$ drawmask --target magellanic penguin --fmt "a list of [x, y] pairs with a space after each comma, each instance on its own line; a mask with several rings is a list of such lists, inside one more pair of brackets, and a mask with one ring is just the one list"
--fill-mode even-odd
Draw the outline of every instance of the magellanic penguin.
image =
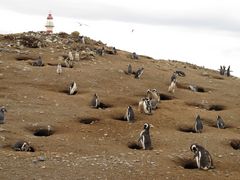
[[199, 115], [197, 115], [195, 122], [194, 129], [196, 133], [202, 133], [203, 127], [202, 121]]
[[70, 85], [69, 88], [69, 95], [73, 95], [77, 93], [77, 86], [76, 82], [73, 81]]
[[174, 72], [171, 77], [171, 82], [174, 81], [178, 80], [177, 79], [177, 75], [176, 72]]
[[62, 72], [62, 67], [60, 63], [57, 65], [57, 74], [61, 74]]
[[68, 56], [69, 60], [71, 61], [75, 60], [74, 59], [73, 55], [71, 51], [69, 51]]
[[15, 143], [12, 147], [15, 151], [19, 151], [34, 152], [35, 151], [33, 147], [31, 146], [30, 145], [30, 144], [24, 141], [19, 141]]
[[147, 92], [147, 97], [148, 97], [151, 99], [149, 100], [154, 99], [158, 102], [160, 102], [160, 96], [156, 89], [148, 89]]
[[148, 114], [148, 115], [152, 114], [152, 108], [151, 103], [149, 98], [142, 98], [139, 103], [139, 111], [142, 113]]
[[145, 123], [142, 132], [141, 130], [140, 136], [138, 140], [138, 142], [140, 142], [141, 147], [145, 150], [151, 150], [152, 148], [152, 146], [150, 134], [150, 126], [153, 127], [153, 126], [147, 123]]
[[126, 113], [124, 117], [124, 119], [128, 121], [130, 123], [134, 122], [134, 117], [135, 119], [134, 112], [131, 106], [128, 106]]
[[135, 78], [138, 79], [140, 78], [144, 71], [144, 70], [143, 66], [142, 68], [139, 68], [135, 73]]
[[226, 128], [225, 127], [225, 124], [222, 118], [218, 115], [217, 118], [216, 122], [217, 128], [222, 129]]
[[173, 80], [168, 88], [168, 92], [173, 93], [175, 92], [176, 84], [176, 80], [177, 79]]
[[3, 106], [1, 107], [0, 108], [0, 124], [4, 124], [5, 122], [5, 112], [7, 112], [6, 108]]
[[201, 169], [205, 170], [212, 169], [214, 168], [212, 159], [210, 153], [203, 147], [197, 144], [193, 144], [190, 146], [190, 150], [194, 153], [194, 158], [196, 161], [198, 168]]
[[97, 94], [95, 93], [91, 101], [91, 106], [94, 108], [99, 108], [100, 106], [100, 100]]
[[128, 67], [127, 74], [132, 74], [133, 73], [131, 64], [128, 64]]

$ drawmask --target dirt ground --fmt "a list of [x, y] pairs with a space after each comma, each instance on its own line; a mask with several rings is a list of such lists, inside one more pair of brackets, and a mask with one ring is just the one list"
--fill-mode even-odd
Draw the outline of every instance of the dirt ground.
[[[56, 67], [46, 63], [59, 63], [58, 56], [66, 51], [52, 45], [42, 48], [25, 48], [15, 51], [15, 47], [5, 46], [8, 41], [1, 39], [0, 58], [0, 106], [5, 106], [7, 110], [5, 123], [0, 125], [0, 179], [139, 179], [235, 179], [239, 179], [240, 151], [232, 148], [230, 144], [231, 140], [240, 140], [240, 82], [239, 78], [233, 77], [220, 76], [218, 72], [193, 65], [176, 61], [156, 60], [143, 56], [136, 60], [131, 59], [128, 52], [118, 50], [118, 55], [107, 54], [103, 56], [95, 55], [94, 60], [81, 60], [75, 63], [74, 68], [63, 68], [63, 73], [59, 75], [56, 71]], [[215, 168], [207, 171], [184, 168], [193, 155], [189, 148], [192, 143], [197, 143], [205, 147], [212, 156]], [[157, 110], [151, 115], [141, 114], [138, 110], [138, 103], [141, 98], [146, 96], [147, 89], [155, 88], [159, 91], [162, 99]], [[136, 142], [145, 122], [151, 123], [154, 127], [150, 129], [153, 146], [153, 150], [136, 150], [128, 147], [128, 142]], [[31, 60], [15, 60], [21, 51], [34, 56], [40, 55], [45, 63], [44, 67], [35, 67], [30, 64]], [[170, 77], [175, 70], [180, 70], [186, 73], [186, 77], [177, 77], [178, 87], [173, 95], [167, 92], [170, 81]], [[15, 151], [10, 147], [19, 140], [28, 141], [34, 148], [36, 152], [23, 152]], [[137, 120], [133, 123], [117, 120], [124, 115], [129, 104], [133, 107]], [[203, 133], [184, 132], [193, 127], [197, 113], [202, 118], [204, 126]], [[89, 106], [94, 93], [98, 94], [102, 102], [110, 106], [105, 109], [94, 109]], [[133, 75], [127, 75], [125, 71], [130, 62], [134, 70], [144, 66], [144, 72], [140, 79], [135, 79]], [[46, 128], [49, 124], [53, 129], [53, 134], [46, 137], [34, 136], [35, 129]], [[72, 81], [76, 81], [78, 88], [78, 94], [70, 96], [65, 92]], [[215, 124], [217, 115], [221, 116], [227, 125], [227, 129], [216, 129]], [[203, 88], [204, 92], [194, 92], [188, 89], [187, 85], [196, 85]], [[93, 123], [88, 124], [80, 123], [85, 119], [93, 119]], [[217, 60], [213, 59], [213, 63], [217, 63]]]

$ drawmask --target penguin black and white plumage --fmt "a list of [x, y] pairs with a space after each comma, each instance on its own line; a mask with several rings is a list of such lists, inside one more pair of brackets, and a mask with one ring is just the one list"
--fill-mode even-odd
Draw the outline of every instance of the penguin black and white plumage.
[[143, 129], [140, 134], [140, 136], [138, 140], [138, 142], [140, 142], [141, 147], [145, 150], [151, 150], [152, 148], [152, 146], [150, 134], [150, 124], [146, 123], [145, 122]]
[[196, 133], [201, 133], [203, 129], [203, 126], [202, 121], [199, 115], [197, 115], [195, 122], [194, 129]]
[[4, 124], [5, 122], [5, 112], [7, 112], [6, 108], [4, 106], [0, 108], [0, 124]]
[[137, 52], [133, 52], [131, 58], [134, 59], [138, 59], [139, 58], [137, 54], [135, 53]]
[[73, 95], [77, 93], [77, 86], [76, 82], [73, 81], [70, 85], [69, 88], [69, 95]]
[[196, 161], [198, 168], [201, 169], [205, 170], [212, 169], [214, 168], [212, 158], [209, 152], [203, 147], [197, 144], [193, 144], [190, 146], [190, 150], [194, 153], [194, 158]]
[[151, 99], [149, 100], [154, 99], [158, 102], [160, 102], [160, 96], [156, 89], [148, 89], [147, 92], [147, 97]]
[[185, 77], [186, 75], [183, 71], [177, 70], [175, 72], [178, 76]]
[[171, 77], [171, 82], [174, 81], [178, 80], [177, 79], [177, 75], [176, 72], [174, 72]]
[[57, 74], [61, 74], [62, 72], [62, 67], [60, 63], [57, 65], [57, 71], [56, 69], [57, 73]]
[[176, 84], [176, 80], [177, 79], [173, 80], [168, 88], [168, 92], [173, 93], [175, 92]]
[[152, 108], [151, 104], [150, 99], [146, 97], [147, 98], [142, 98], [139, 102], [139, 111], [142, 113], [148, 114], [148, 115], [152, 114]]
[[133, 73], [131, 64], [128, 64], [127, 74], [132, 74]]
[[91, 101], [91, 106], [94, 108], [99, 108], [100, 106], [100, 101], [98, 95], [95, 93]]
[[142, 68], [139, 68], [135, 73], [135, 78], [138, 79], [140, 78], [144, 71], [144, 70], [143, 66]]
[[30, 144], [24, 141], [19, 141], [15, 143], [12, 147], [15, 151], [19, 151], [34, 152], [35, 151], [33, 147], [31, 146], [30, 145]]
[[126, 113], [124, 117], [124, 119], [128, 121], [130, 123], [134, 122], [134, 117], [135, 119], [134, 112], [131, 106], [128, 106]]
[[216, 122], [217, 128], [222, 129], [226, 128], [225, 127], [225, 124], [222, 118], [218, 115], [217, 118]]

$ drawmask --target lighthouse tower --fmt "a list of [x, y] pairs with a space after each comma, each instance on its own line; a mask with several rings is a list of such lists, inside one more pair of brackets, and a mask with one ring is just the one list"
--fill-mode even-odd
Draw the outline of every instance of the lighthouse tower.
[[53, 18], [51, 13], [49, 13], [47, 19], [46, 26], [45, 24], [46, 30], [48, 34], [53, 33], [53, 26], [54, 28], [53, 22]]

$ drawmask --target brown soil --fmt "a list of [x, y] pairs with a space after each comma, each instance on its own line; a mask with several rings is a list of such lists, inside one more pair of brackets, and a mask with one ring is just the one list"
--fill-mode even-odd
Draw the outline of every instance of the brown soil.
[[[129, 53], [119, 50], [117, 55], [95, 56], [95, 60], [84, 60], [77, 62], [73, 68], [63, 68], [63, 73], [59, 75], [56, 71], [56, 66], [46, 65], [42, 67], [34, 67], [29, 64], [29, 60], [16, 61], [17, 52], [0, 51], [0, 105], [4, 105], [7, 109], [6, 118], [6, 123], [0, 125], [0, 179], [238, 179], [240, 175], [239, 167], [240, 163], [240, 150], [233, 149], [230, 141], [239, 142], [240, 126], [240, 80], [234, 77], [220, 76], [218, 72], [198, 67], [190, 64], [173, 61], [156, 60], [143, 56], [136, 60], [129, 58]], [[215, 169], [206, 171], [196, 169], [191, 161], [193, 155], [189, 148], [192, 143], [198, 143], [205, 147], [211, 154], [214, 162]], [[157, 110], [151, 116], [138, 113], [138, 101], [146, 95], [146, 90], [156, 88], [162, 95], [162, 100]], [[154, 127], [150, 130], [153, 146], [153, 150], [136, 150], [128, 147], [129, 142], [136, 142], [145, 122], [151, 123]], [[41, 48], [24, 48], [29, 54], [37, 56], [41, 55], [45, 64], [50, 63], [58, 63], [57, 57], [63, 53], [63, 49], [52, 46]], [[172, 95], [167, 92], [172, 73], [177, 69], [186, 72], [186, 77], [178, 77], [179, 88]], [[10, 146], [20, 139], [29, 142], [34, 148], [36, 152], [19, 152], [12, 150]], [[117, 119], [123, 116], [129, 104], [134, 108], [136, 120], [133, 124]], [[102, 102], [110, 106], [104, 109], [94, 109], [89, 106], [94, 93], [98, 94]], [[203, 120], [204, 128], [203, 133], [199, 134], [190, 132], [198, 113]], [[135, 79], [133, 75], [128, 75], [124, 72], [130, 62], [134, 70], [144, 66], [144, 72], [140, 79]], [[44, 137], [33, 136], [37, 128], [47, 128], [48, 124], [53, 127], [52, 135]], [[78, 84], [78, 94], [70, 96], [64, 92], [73, 80]], [[224, 129], [213, 128], [217, 115], [221, 115], [228, 126]], [[193, 92], [186, 88], [189, 83], [207, 89], [203, 92]], [[16, 49], [12, 47], [4, 47], [4, 43], [12, 41], [2, 40], [1, 48]]]

